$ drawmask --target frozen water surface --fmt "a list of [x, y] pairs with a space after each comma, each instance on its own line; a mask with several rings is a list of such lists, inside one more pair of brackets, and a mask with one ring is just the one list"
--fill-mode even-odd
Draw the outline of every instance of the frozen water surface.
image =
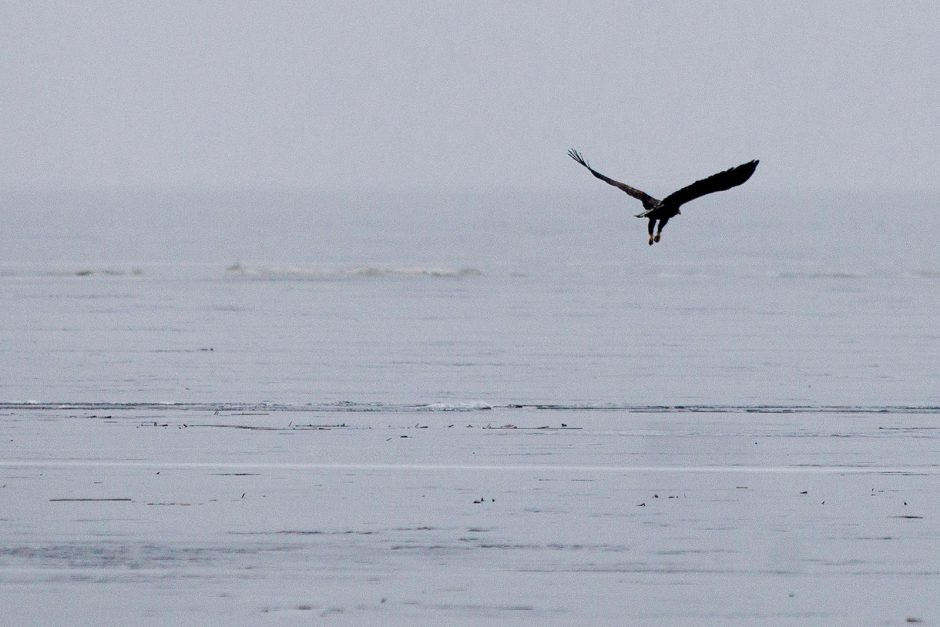
[[897, 624], [938, 622], [940, 482], [940, 324], [940, 255], [929, 235], [938, 229], [935, 199], [894, 199], [924, 227], [914, 234], [877, 217], [880, 198], [768, 198], [749, 189], [684, 213], [653, 249], [618, 197], [551, 194], [320, 193], [3, 195], [4, 226], [0, 240], [0, 604], [8, 624], [244, 624], [325, 620], [343, 624], [618, 623], [702, 624]]
[[306, 613], [352, 623], [381, 624], [515, 622], [805, 623], [902, 624], [909, 618], [936, 621], [937, 555], [939, 409], [835, 410], [595, 408], [503, 407], [454, 411], [365, 407], [40, 406], [3, 406], [1, 597], [10, 624], [108, 620], [158, 623], [251, 622]]

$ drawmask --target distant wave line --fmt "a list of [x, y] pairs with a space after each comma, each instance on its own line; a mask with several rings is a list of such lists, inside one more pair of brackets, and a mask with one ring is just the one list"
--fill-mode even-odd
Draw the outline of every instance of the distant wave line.
[[[224, 268], [224, 277], [262, 281], [336, 281], [375, 278], [379, 279], [456, 278], [483, 276], [485, 272], [474, 266], [425, 265], [388, 265], [371, 263], [327, 264], [320, 266], [255, 266], [238, 262]], [[766, 272], [757, 272], [733, 270], [704, 270], [700, 268], [685, 268], [653, 273], [659, 279], [713, 278], [724, 277], [754, 280], [813, 281], [821, 280], [844, 281], [869, 280], [940, 280], [940, 270], [927, 268], [861, 271], [801, 270], [770, 270]], [[0, 264], [0, 279], [43, 278], [54, 279], [100, 277], [108, 278], [129, 277], [138, 278], [155, 274], [143, 268], [154, 264], [133, 265], [129, 267], [90, 265], [49, 266], [28, 264]], [[531, 272], [519, 270], [509, 272], [513, 276], [528, 276]], [[216, 264], [196, 264], [211, 268]], [[190, 264], [170, 264], [184, 267]]]
[[234, 277], [258, 280], [307, 280], [311, 281], [362, 278], [458, 278], [483, 275], [481, 270], [470, 267], [424, 266], [392, 266], [369, 264], [353, 265], [337, 267], [312, 267], [294, 266], [282, 267], [246, 266], [236, 262], [226, 269], [227, 274]]
[[355, 402], [343, 401], [333, 403], [195, 402], [79, 402], [8, 401], [0, 403], [0, 410], [17, 411], [44, 410], [115, 411], [156, 410], [170, 412], [254, 412], [275, 413], [284, 412], [307, 413], [396, 413], [510, 411], [544, 411], [619, 412], [641, 414], [681, 414], [698, 413], [731, 414], [749, 413], [762, 414], [940, 414], [940, 405], [770, 405], [722, 404], [685, 404], [663, 405], [603, 403], [570, 404], [566, 403], [515, 403], [493, 404], [482, 402], [425, 403], [413, 404]]
[[142, 277], [145, 273], [144, 269], [137, 266], [126, 268], [103, 266], [77, 266], [73, 268], [6, 268], [0, 267], [0, 278], [64, 278], [73, 277], [82, 278], [99, 276], [108, 277]]

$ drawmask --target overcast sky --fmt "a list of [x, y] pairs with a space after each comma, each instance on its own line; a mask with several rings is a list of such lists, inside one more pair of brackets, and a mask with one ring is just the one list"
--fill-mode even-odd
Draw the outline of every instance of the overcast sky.
[[938, 190], [940, 180], [940, 2], [923, 2], [443, 2], [355, 1], [319, 2], [1, 2], [0, 9], [0, 187], [145, 186], [305, 186], [364, 184], [384, 186], [596, 185], [564, 155], [569, 146], [578, 146], [599, 170], [657, 193], [755, 157], [763, 161], [754, 182], [766, 187]]

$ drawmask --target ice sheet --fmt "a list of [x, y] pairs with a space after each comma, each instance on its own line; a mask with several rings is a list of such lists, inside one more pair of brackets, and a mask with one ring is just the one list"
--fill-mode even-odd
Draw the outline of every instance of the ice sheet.
[[122, 622], [162, 624], [253, 623], [318, 616], [344, 624], [616, 623], [723, 624], [784, 623], [904, 624], [910, 618], [936, 622], [938, 486], [936, 409], [757, 411], [497, 408], [429, 411], [411, 407], [389, 411], [283, 407], [108, 407], [55, 409], [7, 405], [2, 419], [0, 598], [10, 624]]

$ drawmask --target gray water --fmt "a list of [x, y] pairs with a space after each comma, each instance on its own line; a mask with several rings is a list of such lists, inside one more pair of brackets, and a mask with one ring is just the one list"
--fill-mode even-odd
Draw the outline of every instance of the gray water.
[[652, 248], [628, 200], [606, 190], [581, 195], [559, 190], [4, 193], [0, 231], [0, 603], [10, 624], [246, 624], [323, 621], [345, 624], [900, 624], [937, 621], [940, 411], [940, 253], [932, 240], [940, 225], [937, 198], [775, 194], [745, 188], [689, 205]]
[[940, 349], [940, 249], [934, 242], [940, 222], [936, 198], [881, 198], [858, 195], [790, 196], [741, 191], [701, 199], [668, 225], [661, 245], [646, 246], [645, 223], [632, 217], [632, 199], [605, 190], [582, 196], [560, 191], [345, 191], [4, 194], [0, 232], [1, 399], [11, 401], [413, 403], [455, 402], [581, 404], [927, 405], [940, 403], [936, 382]]

